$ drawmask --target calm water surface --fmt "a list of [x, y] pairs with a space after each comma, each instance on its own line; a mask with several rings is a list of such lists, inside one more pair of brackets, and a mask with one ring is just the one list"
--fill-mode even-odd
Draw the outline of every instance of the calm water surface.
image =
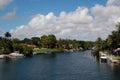
[[63, 53], [47, 55], [36, 55], [31, 58], [11, 59], [13, 60], [0, 60], [0, 80], [120, 80], [120, 66], [118, 65], [109, 65], [105, 63], [99, 63], [91, 56], [91, 52], [89, 51], [80, 51], [82, 52], [66, 53], [67, 54]]

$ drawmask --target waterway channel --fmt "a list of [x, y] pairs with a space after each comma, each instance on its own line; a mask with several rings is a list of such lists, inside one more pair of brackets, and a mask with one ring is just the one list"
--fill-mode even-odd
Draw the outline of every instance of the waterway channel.
[[88, 51], [79, 51], [71, 53], [60, 53], [44, 55], [45, 54], [38, 55], [34, 55], [34, 56], [29, 58], [11, 59], [8, 60], [4, 59], [0, 59], [0, 80], [120, 80], [120, 66], [118, 65], [112, 65], [105, 63], [99, 63], [92, 55], [91, 57], [91, 52], [90, 50]]

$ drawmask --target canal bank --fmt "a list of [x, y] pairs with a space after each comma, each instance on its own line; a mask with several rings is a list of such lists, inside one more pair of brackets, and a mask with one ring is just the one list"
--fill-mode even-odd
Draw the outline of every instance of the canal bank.
[[99, 51], [100, 59], [101, 62], [106, 62], [111, 63], [120, 64], [120, 60], [117, 59], [114, 55], [110, 55], [108, 52], [104, 51]]

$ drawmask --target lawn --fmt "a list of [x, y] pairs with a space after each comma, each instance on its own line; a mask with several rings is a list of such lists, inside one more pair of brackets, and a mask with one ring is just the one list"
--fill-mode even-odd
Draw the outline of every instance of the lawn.
[[41, 49], [37, 48], [32, 50], [34, 51], [33, 52], [37, 54], [49, 52], [52, 53], [57, 52], [61, 52], [63, 50], [56, 48], [51, 49], [45, 48], [39, 48]]
[[120, 60], [120, 56], [118, 56], [114, 57], [118, 60]]

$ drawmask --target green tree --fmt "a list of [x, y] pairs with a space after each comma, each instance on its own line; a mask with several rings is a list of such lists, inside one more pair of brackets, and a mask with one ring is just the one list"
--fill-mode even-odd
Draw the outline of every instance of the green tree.
[[109, 35], [106, 41], [107, 41], [107, 45], [109, 49], [113, 43], [113, 41], [110, 35]]
[[101, 38], [100, 37], [96, 39], [98, 40], [95, 41], [95, 50], [98, 51], [102, 50], [103, 48], [103, 42]]
[[31, 57], [33, 54], [33, 49], [32, 48], [25, 45], [23, 45], [23, 54], [27, 57]]
[[57, 46], [60, 48], [67, 49], [69, 49], [69, 41], [64, 39], [59, 39], [57, 42]]
[[26, 43], [31, 44], [32, 43], [31, 40], [32, 39], [26, 38], [25, 37], [23, 41], [22, 39], [22, 43]]
[[20, 51], [18, 52], [23, 53], [23, 45], [18, 43], [14, 43], [13, 46], [14, 51]]
[[13, 48], [12, 41], [10, 39], [4, 38], [0, 38], [0, 44], [1, 54], [8, 54], [12, 52], [13, 52]]
[[56, 46], [57, 40], [55, 36], [56, 35], [51, 34], [49, 35], [48, 36], [48, 47], [51, 48], [55, 48]]
[[10, 38], [11, 37], [11, 33], [7, 32], [4, 34], [6, 38]]
[[47, 35], [43, 35], [42, 37], [41, 35], [40, 44], [41, 44], [43, 48], [48, 48], [48, 45], [49, 43]]
[[48, 35], [45, 35], [41, 36], [40, 42], [42, 46], [42, 47], [47, 48], [55, 48], [56, 46], [57, 40], [55, 36], [56, 35], [51, 34], [47, 36]]
[[40, 38], [38, 37], [32, 37], [31, 40], [32, 44], [35, 44], [33, 45], [39, 46]]
[[13, 38], [12, 41], [14, 43], [22, 43], [20, 42], [22, 41], [17, 38]]
[[[119, 45], [120, 47], [120, 24], [119, 22], [116, 26], [116, 30], [111, 33], [113, 34], [109, 35], [112, 41], [112, 44], [110, 46], [114, 49], [118, 47]], [[108, 38], [109, 40], [109, 37]]]

